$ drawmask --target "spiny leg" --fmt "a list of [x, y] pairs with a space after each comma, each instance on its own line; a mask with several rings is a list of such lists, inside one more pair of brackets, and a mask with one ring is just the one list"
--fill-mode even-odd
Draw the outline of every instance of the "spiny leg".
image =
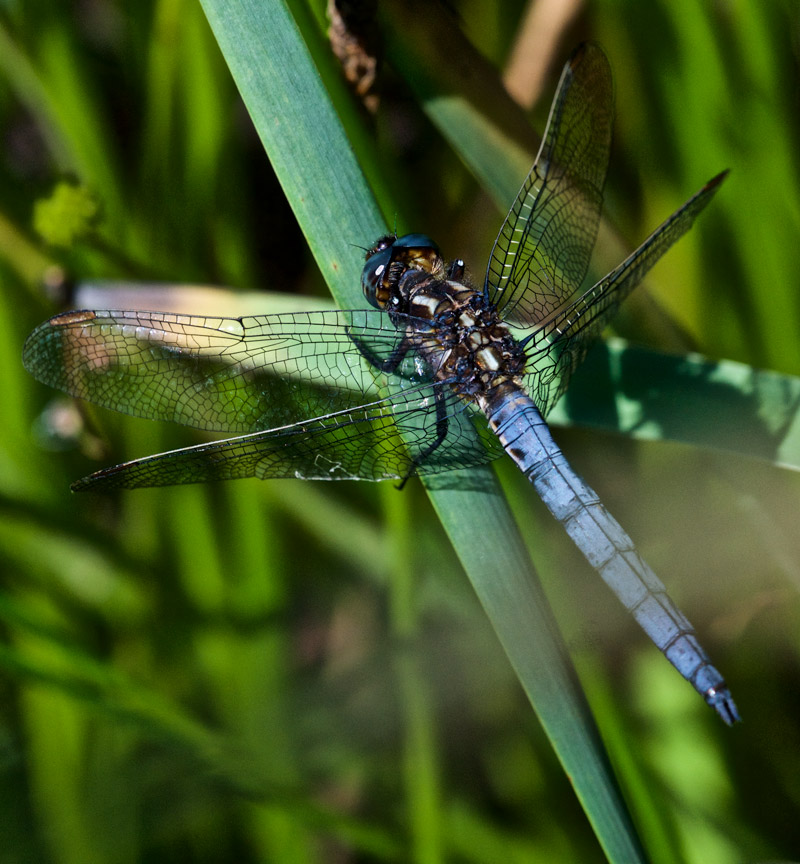
[[352, 334], [350, 327], [347, 327], [347, 334], [359, 352], [370, 365], [379, 371], [390, 374], [396, 372], [399, 366], [412, 346], [410, 340], [405, 336], [397, 346], [391, 353], [388, 358], [382, 360], [363, 342], [359, 338]]
[[440, 388], [436, 388], [434, 392], [434, 399], [436, 414], [436, 437], [425, 449], [415, 456], [407, 473], [396, 488], [401, 491], [406, 483], [415, 472], [417, 468], [427, 460], [445, 440], [449, 427], [449, 422], [447, 417], [445, 392]]

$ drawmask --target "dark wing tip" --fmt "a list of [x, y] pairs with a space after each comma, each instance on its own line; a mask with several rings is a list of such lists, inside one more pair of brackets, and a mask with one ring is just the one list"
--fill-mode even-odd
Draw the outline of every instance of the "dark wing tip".
[[22, 361], [26, 370], [39, 380], [45, 383], [51, 383], [51, 378], [43, 377], [43, 371], [40, 367], [42, 357], [48, 350], [48, 344], [55, 330], [95, 319], [98, 315], [92, 310], [79, 310], [61, 313], [38, 325], [28, 336], [23, 344]]
[[[155, 456], [145, 457], [113, 465], [99, 470], [71, 483], [70, 488], [71, 492], [99, 491], [104, 492], [120, 489], [128, 489], [166, 485], [166, 482], [161, 482], [162, 475], [147, 470], [150, 462], [159, 457], [168, 454], [158, 454]], [[176, 479], [175, 483], [181, 482]]]
[[605, 52], [598, 42], [591, 40], [584, 40], [575, 47], [569, 57], [567, 62], [570, 67], [575, 68], [579, 65], [588, 53], [597, 52], [605, 57]]
[[730, 172], [730, 169], [725, 169], [718, 174], [706, 183], [704, 190], [708, 190], [715, 189], [720, 186], [722, 182], [726, 179]]
[[[94, 491], [112, 488], [116, 488], [117, 484], [113, 482], [114, 469], [121, 466], [114, 466], [93, 473], [78, 480], [70, 484], [70, 491], [75, 493], [77, 492]], [[108, 480], [109, 476], [113, 477], [111, 481]]]
[[592, 43], [585, 41], [579, 44], [573, 51], [570, 56], [568, 62], [573, 69], [579, 65], [586, 53]]
[[609, 77], [611, 73], [611, 67], [606, 52], [599, 43], [591, 40], [587, 40], [582, 42], [573, 50], [568, 59], [566, 65], [573, 74], [577, 69], [587, 58], [594, 58], [594, 61], [601, 63], [607, 68]]
[[97, 318], [97, 312], [90, 310], [77, 310], [64, 312], [50, 318], [43, 326], [64, 326], [93, 320]]

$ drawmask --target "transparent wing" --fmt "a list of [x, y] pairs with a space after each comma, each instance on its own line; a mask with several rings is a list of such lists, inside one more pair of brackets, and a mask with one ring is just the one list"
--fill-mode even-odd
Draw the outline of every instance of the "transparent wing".
[[[356, 409], [322, 416], [280, 428], [154, 455], [101, 470], [73, 484], [75, 490], [149, 487], [254, 477], [260, 479], [294, 477], [300, 479], [337, 480], [342, 479], [361, 480], [405, 479], [416, 474], [429, 474], [483, 464], [502, 455], [503, 451], [497, 440], [479, 435], [472, 423], [467, 406], [442, 384], [405, 390], [402, 395], [363, 405]], [[430, 453], [430, 447], [438, 438], [438, 415], [432, 409], [435, 389], [440, 391], [447, 419], [447, 434]]]
[[23, 353], [24, 365], [38, 380], [105, 407], [150, 419], [167, 420], [211, 431], [238, 433], [238, 438], [148, 458], [101, 472], [78, 485], [128, 486], [188, 482], [244, 476], [384, 479], [479, 464], [497, 456], [501, 451], [477, 439], [465, 404], [451, 395], [447, 385], [431, 383], [430, 370], [410, 351], [394, 374], [382, 374], [366, 361], [364, 352], [379, 361], [396, 355], [404, 335], [378, 310], [353, 310], [235, 318], [213, 318], [162, 313], [85, 311], [62, 314], [39, 326], [27, 340]]
[[716, 176], [657, 228], [630, 256], [583, 294], [550, 313], [527, 342], [528, 369], [525, 384], [542, 415], [546, 415], [566, 389], [572, 374], [583, 360], [589, 347], [616, 314], [620, 305], [662, 256], [692, 225], [696, 217], [710, 201], [727, 175], [727, 171]]
[[598, 45], [587, 43], [577, 49], [563, 70], [539, 154], [496, 239], [486, 274], [485, 291], [507, 322], [523, 328], [538, 326], [547, 315], [574, 295], [585, 277], [596, 238], [602, 203], [602, 192], [608, 164], [612, 129], [613, 99], [611, 72], [607, 58]]
[[237, 318], [215, 318], [163, 313], [116, 311], [88, 311], [62, 314], [39, 326], [29, 337], [22, 352], [25, 367], [42, 382], [104, 407], [148, 419], [165, 420], [217, 432], [249, 433], [348, 408], [377, 397], [376, 379], [367, 363], [363, 363], [354, 336], [361, 339], [379, 357], [389, 356], [403, 337], [380, 312], [328, 312]]

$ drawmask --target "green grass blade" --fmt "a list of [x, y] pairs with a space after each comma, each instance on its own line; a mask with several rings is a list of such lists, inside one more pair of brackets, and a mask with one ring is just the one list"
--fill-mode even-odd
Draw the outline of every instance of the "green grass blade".
[[[335, 88], [334, 78], [315, 66], [312, 56], [323, 57], [318, 34], [304, 15], [304, 6], [279, 2], [204, 0], [203, 6], [278, 177], [320, 267], [339, 303], [364, 303], [357, 297], [361, 262], [346, 242], [369, 242], [383, 230], [377, 206], [322, 81]], [[489, 469], [427, 484], [437, 511], [568, 774], [604, 849], [612, 861], [636, 861], [642, 858], [637, 839], [544, 600], [538, 589], [518, 530]]]
[[763, 459], [779, 466], [800, 470], [800, 379], [728, 360], [710, 361], [698, 355], [672, 355], [633, 345], [615, 337], [595, 346], [565, 395], [547, 418], [551, 424], [587, 426], [615, 432], [639, 440], [672, 440], [700, 447]]
[[[349, 244], [369, 242], [385, 230], [378, 206], [366, 187], [363, 173], [294, 18], [285, 4], [273, 2], [211, 0], [202, 4], [261, 140], [318, 264], [337, 301], [350, 305], [365, 305], [359, 291], [361, 259]], [[306, 33], [314, 29], [307, 20]], [[336, 80], [333, 69], [327, 78]]]

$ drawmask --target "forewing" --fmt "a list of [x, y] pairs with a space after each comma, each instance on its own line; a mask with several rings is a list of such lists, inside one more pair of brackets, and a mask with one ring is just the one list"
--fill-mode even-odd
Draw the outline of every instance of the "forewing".
[[668, 249], [689, 230], [696, 217], [707, 205], [727, 175], [727, 170], [711, 180], [663, 223], [624, 261], [578, 298], [550, 314], [526, 345], [529, 371], [525, 383], [542, 414], [546, 415], [566, 389], [572, 374], [583, 360], [589, 347], [616, 314], [621, 304]]
[[[218, 318], [149, 312], [113, 311], [85, 311], [62, 314], [39, 326], [27, 340], [22, 356], [26, 368], [42, 382], [104, 407], [148, 419], [165, 420], [214, 432], [251, 433], [350, 408], [379, 398], [376, 373], [363, 357], [359, 345], [379, 359], [391, 355], [404, 335], [378, 310], [313, 312], [238, 318]], [[424, 370], [418, 366], [416, 381], [422, 379]]]
[[613, 99], [611, 72], [607, 58], [599, 46], [587, 42], [578, 48], [563, 70], [539, 153], [496, 239], [487, 271], [485, 291], [507, 321], [523, 328], [534, 327], [576, 292], [585, 276], [596, 237], [602, 203], [602, 191], [608, 164], [612, 129]]

